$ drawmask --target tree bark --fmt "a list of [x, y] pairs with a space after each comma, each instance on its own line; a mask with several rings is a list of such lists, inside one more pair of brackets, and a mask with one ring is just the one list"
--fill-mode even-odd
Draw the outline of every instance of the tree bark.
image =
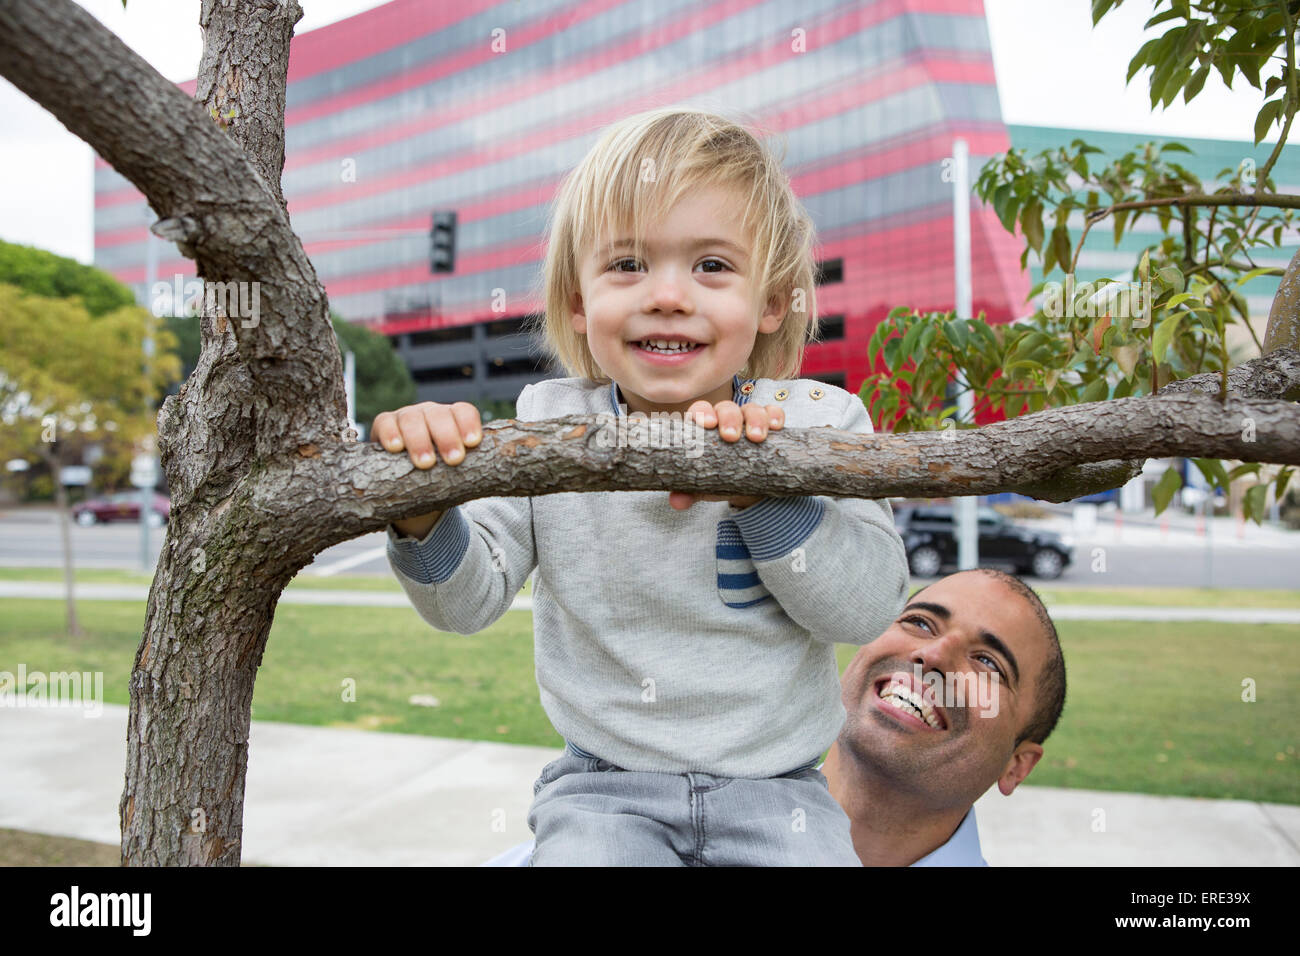
[[1300, 248], [1288, 264], [1270, 308], [1270, 313], [1262, 345], [1264, 353], [1268, 354], [1280, 349], [1300, 350]]
[[482, 444], [459, 465], [418, 472], [406, 458], [348, 438], [341, 363], [322, 286], [289, 224], [282, 193], [284, 89], [290, 36], [301, 12], [294, 0], [202, 0], [205, 41], [195, 103], [70, 0], [0, 1], [0, 73], [55, 115], [141, 190], [160, 219], [152, 228], [193, 258], [204, 281], [258, 283], [262, 309], [254, 322], [205, 307], [199, 366], [158, 415], [160, 452], [173, 498], [169, 529], [149, 597], [145, 626], [132, 673], [126, 780], [120, 806], [124, 865], [238, 865], [253, 682], [283, 586], [322, 549], [404, 517], [484, 496], [620, 490], [679, 490], [705, 493], [856, 496], [978, 494], [1051, 483], [1068, 463], [1093, 480], [1114, 480], [1114, 459], [1178, 454], [1300, 464], [1300, 411], [1294, 403], [1300, 355], [1283, 349], [1235, 376], [1228, 403], [1200, 393], [1196, 383], [1155, 396], [1055, 409], [970, 431], [866, 436], [824, 428], [776, 431], [762, 445], [722, 443], [710, 432], [696, 458], [666, 444], [664, 422], [634, 423], [621, 447], [611, 419], [578, 415], [546, 422], [488, 422]]

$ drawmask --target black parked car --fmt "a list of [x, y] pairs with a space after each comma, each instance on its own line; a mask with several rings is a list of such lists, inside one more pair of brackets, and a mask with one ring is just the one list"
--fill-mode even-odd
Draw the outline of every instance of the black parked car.
[[[1034, 530], [1015, 525], [1002, 515], [990, 508], [978, 508], [979, 562], [982, 566], [1005, 566], [1019, 574], [1028, 573], [1043, 579], [1057, 579], [1072, 560], [1073, 550], [1068, 540], [1053, 532]], [[910, 568], [913, 574], [922, 577], [935, 577], [945, 567], [957, 565], [957, 553], [953, 507], [942, 505], [900, 506], [895, 509], [895, 521], [906, 548]]]

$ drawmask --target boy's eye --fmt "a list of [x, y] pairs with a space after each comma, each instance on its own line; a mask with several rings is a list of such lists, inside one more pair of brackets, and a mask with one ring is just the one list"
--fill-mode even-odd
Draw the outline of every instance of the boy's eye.
[[614, 261], [607, 267], [618, 271], [630, 271], [625, 269], [621, 269], [620, 265], [624, 263], [631, 263], [636, 264], [637, 260], [630, 257], [625, 257]]
[[715, 258], [710, 258], [701, 261], [700, 265], [714, 264], [720, 267], [719, 271], [730, 269], [729, 265], [722, 260]]

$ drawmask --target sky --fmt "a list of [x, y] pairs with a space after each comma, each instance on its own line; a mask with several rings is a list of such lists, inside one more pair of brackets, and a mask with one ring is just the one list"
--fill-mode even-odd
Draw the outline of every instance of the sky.
[[[1261, 92], [1240, 81], [1229, 91], [1214, 70], [1201, 94], [1188, 105], [1178, 100], [1166, 110], [1151, 111], [1145, 70], [1125, 86], [1128, 62], [1144, 41], [1160, 30], [1143, 35], [1142, 26], [1151, 13], [1152, 0], [1127, 0], [1092, 29], [1089, 0], [984, 0], [1004, 122], [1009, 124], [1049, 126], [1142, 133], [1154, 136], [1249, 140], [1255, 115], [1263, 101]], [[0, 78], [0, 239], [36, 246], [89, 263], [93, 256], [93, 155], [91, 149], [7, 81]], [[198, 24], [199, 0], [129, 0], [125, 12], [119, 0], [76, 0], [173, 82], [191, 79], [197, 72], [202, 40]], [[296, 33], [320, 27], [379, 5], [382, 0], [299, 0], [304, 12]]]

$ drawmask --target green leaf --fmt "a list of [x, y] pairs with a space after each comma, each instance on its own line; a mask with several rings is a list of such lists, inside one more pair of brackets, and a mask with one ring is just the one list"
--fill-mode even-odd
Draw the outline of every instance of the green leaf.
[[1243, 510], [1246, 517], [1260, 523], [1265, 515], [1266, 499], [1268, 487], [1267, 483], [1257, 483], [1247, 490], [1243, 500]]
[[1267, 102], [1261, 109], [1256, 118], [1254, 126], [1254, 140], [1255, 146], [1259, 144], [1277, 119], [1283, 104], [1283, 99], [1279, 98]]
[[1043, 210], [1041, 202], [1035, 198], [1025, 205], [1020, 214], [1020, 220], [1022, 232], [1029, 246], [1037, 253], [1041, 250], [1044, 237], [1042, 218]]
[[1153, 336], [1152, 347], [1152, 354], [1157, 365], [1165, 361], [1165, 355], [1183, 317], [1187, 313], [1182, 310], [1176, 310], [1168, 314], [1158, 325]]
[[1193, 458], [1192, 461], [1210, 485], [1219, 489], [1228, 494], [1229, 479], [1223, 467], [1222, 462], [1216, 459], [1203, 459]]
[[945, 333], [948, 340], [956, 352], [966, 352], [970, 342], [970, 334], [965, 319], [953, 319], [945, 323]]
[[1079, 399], [1080, 403], [1086, 403], [1106, 400], [1109, 395], [1109, 386], [1103, 374], [1099, 375], [1082, 392]]
[[1171, 288], [1176, 293], [1182, 293], [1185, 286], [1185, 280], [1183, 274], [1177, 267], [1170, 265], [1161, 268], [1157, 270], [1157, 275], [1167, 288]]
[[1155, 514], [1158, 515], [1163, 512], [1170, 502], [1174, 494], [1182, 485], [1182, 479], [1177, 469], [1171, 466], [1165, 472], [1154, 487], [1152, 492]]
[[1069, 269], [1071, 258], [1071, 242], [1068, 227], [1064, 225], [1057, 225], [1052, 232], [1052, 249], [1056, 260], [1060, 267], [1064, 271]]
[[1127, 219], [1129, 210], [1120, 210], [1113, 214], [1114, 236], [1114, 241], [1117, 248], [1119, 246]]
[[1208, 62], [1196, 71], [1184, 89], [1184, 103], [1188, 103], [1193, 98], [1201, 92], [1211, 68]]
[[1234, 289], [1243, 285], [1247, 282], [1262, 275], [1268, 274], [1273, 271], [1273, 267], [1259, 267], [1251, 270], [1238, 278], [1234, 284]]

